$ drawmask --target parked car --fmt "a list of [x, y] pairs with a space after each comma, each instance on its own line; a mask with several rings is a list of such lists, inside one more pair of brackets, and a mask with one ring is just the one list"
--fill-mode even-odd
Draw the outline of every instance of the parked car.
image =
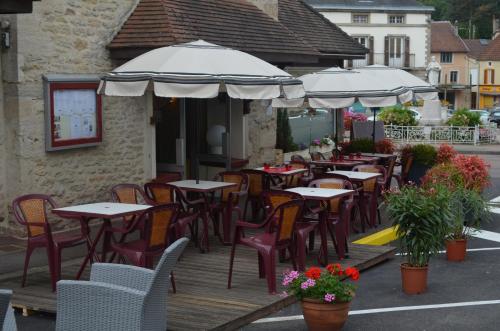
[[472, 109], [469, 111], [474, 112], [478, 112], [480, 115], [480, 120], [483, 125], [488, 125], [489, 121], [490, 113], [486, 110], [482, 110]]
[[500, 124], [500, 108], [495, 108], [491, 113], [489, 119], [492, 122], [496, 123], [497, 125]]

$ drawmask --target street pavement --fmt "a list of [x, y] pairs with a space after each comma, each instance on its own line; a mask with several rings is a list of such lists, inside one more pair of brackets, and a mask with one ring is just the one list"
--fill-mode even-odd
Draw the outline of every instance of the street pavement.
[[[344, 330], [382, 330], [386, 331], [407, 330], [437, 330], [441, 331], [482, 330], [500, 330], [500, 250], [500, 215], [494, 215], [491, 221], [482, 227], [486, 230], [498, 233], [499, 241], [495, 241], [473, 238], [467, 246], [472, 249], [491, 249], [468, 252], [467, 260], [462, 263], [447, 262], [443, 253], [432, 259], [430, 265], [428, 291], [424, 294], [413, 296], [405, 295], [401, 290], [401, 284], [399, 266], [403, 259], [399, 256], [382, 264], [363, 272], [357, 284], [358, 288], [356, 296], [352, 304], [351, 311], [357, 314], [350, 316]], [[276, 330], [307, 330], [304, 322], [301, 318], [301, 310], [298, 303], [267, 317], [272, 318], [279, 317], [291, 320], [253, 323], [241, 329], [245, 331]], [[55, 330], [54, 316], [41, 314], [26, 317], [16, 314], [19, 330]], [[480, 155], [491, 164], [492, 185], [485, 191], [485, 197], [490, 199], [500, 195], [500, 155]], [[385, 311], [367, 312], [374, 309], [385, 309]], [[452, 304], [452, 307], [439, 307], [444, 304]]]

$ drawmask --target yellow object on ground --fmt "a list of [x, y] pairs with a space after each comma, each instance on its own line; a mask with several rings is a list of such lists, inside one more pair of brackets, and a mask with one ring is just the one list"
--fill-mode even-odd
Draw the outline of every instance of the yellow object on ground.
[[385, 245], [397, 239], [396, 231], [396, 227], [391, 227], [375, 233], [365, 237], [353, 242], [354, 244], [371, 245], [378, 246]]

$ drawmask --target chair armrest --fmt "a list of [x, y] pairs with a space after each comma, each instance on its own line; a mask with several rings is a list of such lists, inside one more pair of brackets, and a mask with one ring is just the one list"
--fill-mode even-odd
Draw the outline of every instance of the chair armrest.
[[130, 265], [106, 263], [94, 263], [92, 265], [90, 279], [91, 281], [104, 283], [131, 288], [136, 290], [145, 291], [151, 283], [154, 276], [154, 271], [147, 269]]
[[143, 314], [143, 307], [145, 303], [146, 292], [120, 286], [98, 282], [62, 280], [57, 283], [57, 316], [56, 331], [77, 330], [141, 330], [144, 317]]

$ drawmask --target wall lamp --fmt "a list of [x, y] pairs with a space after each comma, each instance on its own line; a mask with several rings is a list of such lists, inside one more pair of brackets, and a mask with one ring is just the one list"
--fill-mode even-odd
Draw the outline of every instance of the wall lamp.
[[12, 46], [11, 45], [10, 22], [8, 21], [1, 21], [0, 24], [0, 40], [1, 48], [4, 49], [8, 49]]

